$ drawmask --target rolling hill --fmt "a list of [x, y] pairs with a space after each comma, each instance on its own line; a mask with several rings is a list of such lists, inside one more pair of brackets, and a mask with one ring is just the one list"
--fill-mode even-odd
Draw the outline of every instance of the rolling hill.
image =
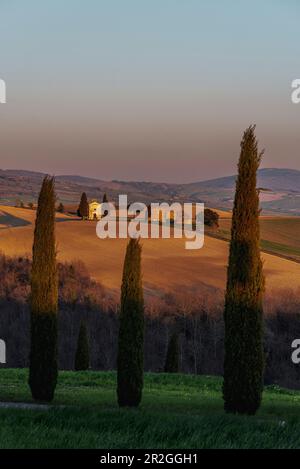
[[[193, 251], [185, 250], [184, 239], [146, 239], [142, 240], [143, 248], [143, 274], [145, 290], [148, 294], [156, 295], [160, 292], [177, 291], [192, 291], [202, 286], [224, 290], [226, 278], [226, 269], [228, 257], [228, 242], [206, 236], [203, 249]], [[107, 288], [118, 292], [120, 287], [124, 255], [127, 241], [123, 239], [112, 239], [100, 240], [96, 235], [96, 223], [87, 221], [82, 221], [76, 217], [66, 216], [62, 214], [57, 214], [57, 225], [58, 259], [66, 261], [80, 260], [84, 262], [91, 276]], [[34, 210], [23, 209], [12, 207], [0, 206], [0, 251], [11, 256], [31, 254], [35, 214]], [[267, 291], [297, 289], [300, 285], [300, 264], [274, 255], [263, 253]]]
[[[258, 171], [258, 185], [260, 192], [261, 205], [264, 213], [276, 213], [300, 215], [300, 171], [288, 169], [266, 168]], [[234, 193], [236, 176], [229, 176], [221, 178], [200, 182], [185, 185], [182, 190], [184, 190], [187, 196], [194, 200], [200, 198], [205, 201], [208, 205], [219, 208], [228, 209], [232, 208]]]
[[[186, 184], [177, 184], [128, 181], [107, 181], [75, 175], [57, 175], [56, 180], [56, 188], [59, 200], [70, 205], [78, 204], [81, 193], [85, 191], [90, 199], [94, 198], [101, 200], [105, 191], [109, 196], [110, 200], [117, 200], [119, 194], [127, 194], [130, 202], [136, 201], [148, 203], [161, 201], [202, 202], [209, 206], [225, 210], [231, 210], [236, 176], [232, 176]], [[264, 213], [277, 213], [293, 215], [300, 215], [300, 171], [287, 169], [276, 169], [268, 168], [258, 171], [258, 185], [261, 190], [261, 203]], [[4, 205], [15, 205], [16, 201], [31, 202], [36, 202], [42, 179], [45, 174], [36, 172], [20, 170], [0, 170], [0, 203]]]

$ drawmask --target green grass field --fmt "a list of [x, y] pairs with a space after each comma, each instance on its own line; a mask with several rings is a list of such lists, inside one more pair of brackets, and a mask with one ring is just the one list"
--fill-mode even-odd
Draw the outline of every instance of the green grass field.
[[[115, 372], [60, 372], [55, 401], [49, 410], [43, 410], [0, 408], [0, 448], [97, 448], [101, 449], [126, 448], [168, 449], [177, 448], [300, 448], [300, 392], [284, 390], [276, 387], [270, 387], [265, 390], [263, 405], [256, 417], [226, 415], [223, 411], [221, 392], [221, 378], [184, 375], [146, 374], [143, 401], [139, 410], [126, 409], [119, 410], [115, 396], [116, 376]], [[27, 385], [27, 370], [1, 369], [0, 374], [0, 401], [32, 402]]]
[[[260, 218], [261, 240], [261, 247], [263, 251], [272, 254], [292, 260], [300, 262], [300, 239], [298, 235], [300, 231], [300, 218], [298, 217], [289, 218], [285, 217]], [[207, 229], [206, 233], [211, 236], [230, 241], [231, 219], [220, 219], [219, 223], [220, 229], [216, 231], [211, 231]]]

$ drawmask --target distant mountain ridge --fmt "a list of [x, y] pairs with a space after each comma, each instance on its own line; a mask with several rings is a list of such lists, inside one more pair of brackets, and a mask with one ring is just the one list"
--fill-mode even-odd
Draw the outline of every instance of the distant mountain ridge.
[[[294, 191], [300, 192], [300, 171], [291, 169], [267, 168], [258, 170], [258, 186], [265, 187], [271, 190], [288, 190], [292, 189]], [[229, 189], [234, 187], [236, 179], [236, 175], [232, 176], [224, 177], [187, 184], [190, 186], [196, 185], [194, 186], [200, 185], [202, 188], [207, 187], [220, 187]]]
[[[158, 201], [203, 202], [209, 206], [221, 209], [231, 209], [234, 193], [236, 175], [184, 184], [160, 183], [137, 181], [104, 181], [96, 178], [74, 175], [57, 175], [56, 180], [56, 187], [59, 200], [66, 204], [77, 204], [82, 192], [87, 192], [88, 198], [101, 200], [105, 191], [111, 200], [117, 200], [118, 194], [127, 194], [130, 201], [139, 201], [147, 203]], [[300, 171], [291, 169], [269, 168], [259, 169], [258, 176], [258, 186], [261, 190], [261, 204], [264, 211], [300, 215]], [[45, 174], [40, 172], [21, 170], [0, 170], [0, 204], [14, 205], [18, 199], [26, 203], [36, 201], [41, 182]]]

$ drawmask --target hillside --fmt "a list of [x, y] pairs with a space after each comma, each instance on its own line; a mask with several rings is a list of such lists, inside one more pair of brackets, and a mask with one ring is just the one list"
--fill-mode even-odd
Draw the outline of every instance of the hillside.
[[[258, 186], [261, 190], [260, 194], [261, 206], [264, 213], [282, 213], [296, 215], [300, 215], [300, 171], [287, 169], [266, 168], [258, 171]], [[209, 205], [215, 207], [228, 209], [232, 208], [234, 193], [236, 176], [230, 176], [201, 182], [189, 184], [182, 186], [182, 191], [185, 191], [187, 198], [204, 200]]]
[[[271, 216], [267, 217], [263, 216], [260, 219], [261, 246], [265, 251], [289, 258], [300, 262], [300, 241], [299, 237], [300, 229], [300, 217], [275, 217]], [[230, 239], [231, 219], [222, 217], [219, 222], [220, 227], [218, 232], [212, 234], [221, 238]]]
[[[62, 176], [58, 175], [56, 178], [56, 191], [58, 196], [58, 200], [66, 204], [76, 204], [78, 205], [82, 192], [86, 192], [90, 199], [102, 200], [103, 194], [106, 192], [109, 196], [110, 200], [117, 200], [119, 194], [127, 194], [130, 201], [142, 201], [147, 202], [168, 200], [177, 194], [176, 189], [177, 185], [168, 184], [145, 182], [104, 181], [96, 179], [70, 175]], [[30, 171], [4, 170], [0, 170], [0, 203], [4, 205], [14, 205], [22, 200], [26, 204], [29, 202], [36, 202], [44, 174]]]
[[[260, 188], [264, 188], [275, 191], [289, 191], [300, 192], [300, 171], [288, 169], [268, 168], [258, 170], [258, 185]], [[230, 176], [226, 177], [188, 184], [186, 186], [192, 191], [197, 191], [198, 188], [205, 189], [212, 187], [216, 189], [234, 189], [236, 176]]]
[[[208, 206], [227, 210], [231, 210], [234, 193], [235, 175], [206, 181], [202, 181], [188, 184], [176, 184], [128, 181], [109, 181], [73, 175], [57, 175], [56, 180], [56, 188], [59, 200], [66, 204], [74, 205], [78, 204], [81, 193], [85, 191], [90, 199], [102, 199], [104, 192], [108, 193], [110, 200], [117, 200], [118, 194], [127, 194], [130, 202], [137, 201], [148, 203], [160, 201], [203, 202]], [[276, 213], [296, 215], [300, 215], [300, 171], [287, 169], [276, 169], [269, 168], [258, 170], [258, 185], [261, 190], [261, 204], [265, 213]], [[0, 170], [0, 203], [4, 205], [15, 205], [16, 201], [31, 202], [36, 202], [42, 179], [44, 174], [35, 172], [18, 170]]]
[[[226, 269], [228, 257], [228, 242], [206, 236], [204, 246], [201, 250], [191, 251], [184, 249], [184, 239], [153, 239], [143, 240], [143, 261], [144, 283], [146, 290], [150, 293], [162, 291], [173, 291], [184, 288], [189, 289], [198, 288], [202, 284], [221, 289], [225, 287]], [[58, 258], [64, 261], [79, 259], [85, 263], [91, 276], [102, 283], [107, 288], [118, 290], [120, 286], [122, 268], [126, 244], [126, 240], [115, 239], [100, 240], [96, 235], [96, 226], [94, 222], [83, 222], [76, 217], [68, 217], [58, 213], [57, 220]], [[0, 250], [9, 256], [31, 254], [33, 236], [33, 223], [36, 211], [0, 206], [0, 213], [4, 214], [4, 218], [0, 216]], [[265, 269], [267, 280], [267, 290], [298, 288], [300, 284], [300, 264], [279, 257], [264, 253]], [[8, 219], [10, 223], [5, 227]]]

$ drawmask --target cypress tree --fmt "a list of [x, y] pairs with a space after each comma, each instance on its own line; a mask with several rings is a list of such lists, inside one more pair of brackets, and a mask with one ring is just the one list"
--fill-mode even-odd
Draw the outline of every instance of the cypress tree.
[[[103, 199], [103, 203], [108, 203], [108, 198], [106, 193], [104, 193]], [[108, 215], [108, 212], [109, 211], [105, 210], [103, 215], [106, 216]]]
[[167, 373], [178, 373], [179, 371], [179, 340], [178, 333], [174, 332], [171, 336], [168, 346], [166, 358], [164, 371]]
[[141, 245], [138, 239], [131, 239], [128, 244], [124, 263], [121, 294], [120, 324], [119, 329], [117, 366], [118, 368], [117, 377], [117, 393], [119, 406], [137, 407], [141, 401], [143, 384], [143, 365], [144, 333], [144, 306], [141, 271]]
[[65, 209], [65, 208], [62, 202], [60, 202], [57, 208], [57, 212], [62, 213], [64, 213]]
[[86, 324], [85, 322], [81, 321], [78, 338], [77, 348], [75, 358], [75, 370], [77, 371], [81, 371], [88, 370], [90, 361], [89, 356], [89, 345], [87, 329]]
[[89, 214], [89, 206], [86, 193], [84, 192], [83, 191], [81, 198], [78, 210], [78, 214], [84, 219], [88, 218]]
[[260, 241], [259, 216], [259, 195], [256, 185], [257, 172], [263, 153], [258, 151], [258, 146], [255, 134], [255, 126], [250, 126], [245, 132], [241, 144], [241, 151], [238, 166], [238, 174], [232, 219], [231, 237], [224, 316], [225, 322], [225, 352], [223, 394], [224, 400], [224, 407], [227, 412], [246, 414], [255, 414], [261, 402], [263, 387], [264, 355], [263, 350], [263, 308], [262, 303], [264, 287], [264, 279], [259, 245]]
[[34, 400], [49, 401], [53, 400], [57, 379], [57, 316], [58, 294], [58, 283], [56, 257], [55, 228], [55, 202], [54, 179], [46, 176], [43, 181], [39, 196], [35, 226], [34, 236], [31, 281], [31, 295], [30, 299], [31, 313], [31, 339], [29, 383]]

